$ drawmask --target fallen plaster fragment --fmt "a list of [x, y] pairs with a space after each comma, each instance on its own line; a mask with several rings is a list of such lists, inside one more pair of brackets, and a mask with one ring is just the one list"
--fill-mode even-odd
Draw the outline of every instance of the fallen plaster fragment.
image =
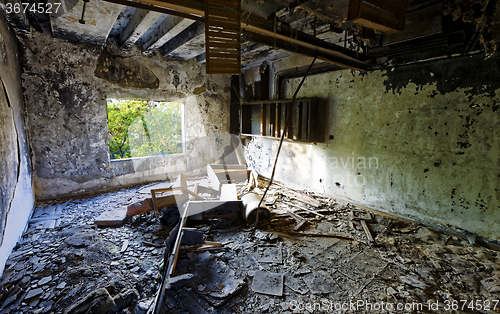
[[255, 292], [269, 295], [282, 296], [283, 294], [283, 289], [284, 275], [279, 273], [275, 273], [266, 271], [255, 271], [252, 283], [252, 290]]
[[282, 246], [280, 242], [277, 246], [259, 246], [257, 249], [257, 258], [256, 256], [257, 261], [261, 262], [262, 263], [273, 263], [282, 264]]
[[316, 294], [325, 294], [333, 292], [339, 289], [329, 274], [325, 271], [315, 271], [310, 273], [303, 276], [303, 280], [310, 289], [311, 293]]

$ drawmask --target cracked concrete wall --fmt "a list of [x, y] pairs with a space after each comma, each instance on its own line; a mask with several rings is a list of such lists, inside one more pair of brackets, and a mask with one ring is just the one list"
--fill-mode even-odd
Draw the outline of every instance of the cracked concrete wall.
[[21, 82], [21, 71], [18, 59], [18, 42], [13, 31], [9, 26], [3, 13], [0, 9], [0, 274], [3, 273], [4, 266], [8, 256], [22, 234], [25, 228], [34, 205], [34, 199], [30, 169], [28, 148], [24, 124], [23, 109], [23, 98]]
[[[500, 59], [485, 59], [480, 55], [410, 65], [363, 73], [347, 70], [319, 74], [308, 77], [299, 93], [299, 97], [330, 97], [326, 144], [314, 144], [284, 143], [275, 179], [299, 188], [308, 188], [397, 216], [426, 223], [455, 232], [476, 234], [490, 241], [498, 243], [500, 232], [500, 127]], [[278, 141], [255, 137], [246, 147], [247, 161], [265, 175], [270, 175]], [[275, 73], [293, 67], [306, 65], [312, 60], [303, 58], [282, 60], [273, 63]], [[287, 81], [286, 96], [291, 97], [302, 78]]]
[[[23, 34], [23, 83], [26, 106], [27, 122], [31, 145], [35, 194], [38, 200], [123, 187], [143, 183], [173, 178], [180, 173], [204, 169], [207, 163], [219, 160], [230, 143], [229, 124], [230, 76], [217, 76], [205, 75], [205, 67], [193, 61], [183, 62], [169, 60], [160, 56], [146, 57], [135, 46], [129, 52], [121, 51], [111, 44], [102, 50], [94, 46], [70, 43], [39, 33]], [[184, 101], [186, 149], [185, 153], [171, 156], [129, 159], [109, 162], [106, 100], [110, 98], [163, 100], [168, 101], [180, 100]]]

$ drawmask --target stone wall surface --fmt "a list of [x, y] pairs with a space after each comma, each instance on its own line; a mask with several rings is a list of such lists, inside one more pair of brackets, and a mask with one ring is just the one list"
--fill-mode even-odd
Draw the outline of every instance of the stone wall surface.
[[34, 205], [34, 201], [29, 159], [29, 155], [24, 123], [23, 109], [23, 98], [21, 82], [21, 72], [18, 60], [18, 42], [13, 31], [9, 26], [2, 11], [0, 9], [0, 275], [3, 271], [5, 262], [15, 244], [23, 232]]
[[[409, 65], [364, 73], [342, 70], [314, 75], [307, 78], [298, 96], [330, 98], [326, 144], [304, 144], [287, 142], [283, 146], [275, 179], [299, 188], [308, 188], [397, 216], [427, 223], [455, 232], [476, 234], [496, 243], [500, 237], [500, 112], [500, 60], [477, 55]], [[255, 137], [246, 147], [246, 161], [266, 176], [270, 174], [279, 141]], [[298, 66], [307, 65], [312, 60], [304, 58], [277, 61], [272, 64], [275, 73]], [[294, 78], [286, 83], [286, 94], [290, 99], [302, 78]]]
[[[206, 167], [207, 163], [219, 160], [230, 144], [229, 125], [230, 77], [206, 75], [204, 66], [193, 61], [183, 62], [169, 60], [160, 56], [147, 57], [134, 47], [128, 52], [121, 51], [111, 44], [103, 49], [90, 45], [69, 43], [40, 33], [33, 33], [22, 36], [23, 54], [23, 83], [28, 129], [31, 144], [35, 193], [37, 199], [52, 199], [63, 196], [99, 191], [171, 178], [182, 172], [194, 171]], [[106, 101], [113, 98], [124, 99], [146, 99], [166, 101], [180, 100], [184, 102], [186, 150], [183, 154], [161, 157], [141, 158], [113, 161], [109, 159]]]

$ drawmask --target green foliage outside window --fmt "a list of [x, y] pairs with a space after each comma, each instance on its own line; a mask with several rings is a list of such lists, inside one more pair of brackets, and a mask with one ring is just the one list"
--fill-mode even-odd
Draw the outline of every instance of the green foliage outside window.
[[168, 102], [108, 99], [107, 103], [109, 142], [109, 146], [111, 159], [117, 159], [182, 153], [182, 104], [179, 102]]

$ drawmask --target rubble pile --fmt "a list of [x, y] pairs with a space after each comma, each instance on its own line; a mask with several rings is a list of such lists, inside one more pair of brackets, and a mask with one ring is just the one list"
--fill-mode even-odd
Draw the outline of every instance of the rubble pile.
[[[264, 195], [265, 182], [254, 177], [250, 182], [221, 182], [225, 178], [215, 166], [212, 176], [217, 183], [204, 178], [190, 179], [180, 178], [172, 184], [163, 183], [52, 204], [40, 204], [34, 214], [29, 228], [16, 249], [10, 256], [1, 280], [0, 313], [277, 313], [446, 312], [456, 305], [462, 307], [462, 312], [499, 312], [500, 286], [500, 257], [499, 252], [478, 246], [474, 237], [462, 238], [430, 230], [423, 226], [376, 214], [343, 201], [305, 191], [294, 191], [280, 185], [271, 186], [259, 210], [266, 214], [258, 229], [248, 223], [249, 205], [256, 211], [258, 206], [240, 199], [252, 192], [258, 200]], [[417, 307], [410, 310], [404, 307], [412, 304]], [[111, 227], [102, 226], [100, 222], [109, 223]], [[99, 220], [103, 213], [108, 218]], [[173, 194], [177, 201], [172, 205]]]

